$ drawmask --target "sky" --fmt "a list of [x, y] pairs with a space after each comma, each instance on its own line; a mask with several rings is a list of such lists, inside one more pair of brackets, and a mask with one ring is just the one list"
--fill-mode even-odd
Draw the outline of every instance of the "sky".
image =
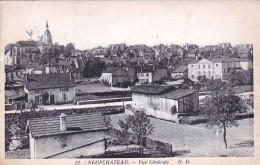
[[65, 45], [70, 42], [74, 43], [76, 48], [81, 50], [90, 49], [101, 45], [105, 47], [110, 44], [125, 43], [128, 45], [135, 44], [140, 44], [155, 45], [160, 43], [165, 44], [177, 44], [182, 45], [186, 43], [193, 43], [201, 46], [226, 42], [230, 42], [231, 44], [254, 43], [259, 34], [253, 33], [255, 31], [259, 32], [260, 22], [260, 17], [257, 13], [259, 6], [254, 4], [254, 2], [220, 2], [222, 3], [204, 1], [200, 2], [196, 1], [188, 2], [173, 1], [153, 2], [114, 2], [41, 2], [1, 3], [2, 16], [1, 24], [1, 38], [2, 44], [14, 43], [20, 40], [27, 40], [30, 38], [26, 31], [33, 30], [34, 34], [32, 39], [36, 39], [44, 33], [46, 21], [48, 21], [50, 30], [54, 41]]

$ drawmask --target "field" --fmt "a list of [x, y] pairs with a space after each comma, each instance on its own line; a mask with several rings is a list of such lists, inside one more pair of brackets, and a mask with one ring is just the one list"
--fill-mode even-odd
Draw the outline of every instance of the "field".
[[[238, 127], [228, 128], [227, 131], [227, 135], [228, 149], [225, 149], [223, 140], [222, 133], [218, 135], [215, 134], [215, 129], [211, 129], [205, 128], [205, 124], [195, 125], [181, 125], [166, 121], [157, 119], [151, 118], [151, 123], [155, 126], [153, 134], [149, 136], [152, 139], [172, 144], [173, 150], [175, 156], [184, 157], [218, 157], [222, 156], [233, 157], [250, 157], [254, 156], [254, 146], [253, 123], [253, 118], [240, 120], [238, 121], [239, 125]], [[126, 117], [126, 114], [118, 114], [116, 115], [110, 115], [112, 123], [114, 127], [119, 128], [117, 124], [118, 120]]]

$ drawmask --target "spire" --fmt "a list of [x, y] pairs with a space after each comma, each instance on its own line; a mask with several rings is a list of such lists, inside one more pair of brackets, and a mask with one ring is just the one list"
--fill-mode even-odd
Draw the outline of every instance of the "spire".
[[48, 23], [48, 21], [46, 21], [46, 28], [48, 29], [49, 28]]

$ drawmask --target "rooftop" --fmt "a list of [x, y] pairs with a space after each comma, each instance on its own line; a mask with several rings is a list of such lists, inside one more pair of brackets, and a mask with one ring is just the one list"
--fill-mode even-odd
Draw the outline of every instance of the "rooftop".
[[179, 90], [175, 90], [171, 92], [167, 93], [161, 96], [164, 98], [176, 100], [183, 97], [198, 91], [191, 89], [177, 89]]
[[181, 66], [180, 66], [172, 71], [172, 73], [183, 73], [186, 69], [187, 71], [188, 67], [184, 65], [183, 65]]
[[162, 94], [175, 89], [175, 88], [171, 86], [167, 86], [151, 85], [143, 85], [139, 86], [134, 86], [132, 90], [133, 93], [138, 93], [153, 94]]
[[[100, 113], [96, 113], [94, 114], [89, 114], [73, 115], [67, 116], [66, 121], [67, 129], [66, 131], [61, 131], [60, 128], [60, 117], [58, 116], [54, 117], [50, 117], [36, 118], [29, 119], [26, 128], [27, 133], [30, 129], [31, 134], [33, 138], [38, 137], [50, 136], [57, 135], [72, 133], [83, 132], [96, 131], [109, 129], [106, 125], [102, 115]], [[78, 128], [77, 130], [73, 130], [73, 129], [68, 130], [70, 128]]]
[[40, 89], [57, 88], [70, 87], [74, 87], [76, 86], [74, 78], [71, 78], [71, 77], [70, 73], [52, 73], [48, 74], [40, 74], [28, 75], [26, 84], [26, 88], [30, 90], [36, 89]]

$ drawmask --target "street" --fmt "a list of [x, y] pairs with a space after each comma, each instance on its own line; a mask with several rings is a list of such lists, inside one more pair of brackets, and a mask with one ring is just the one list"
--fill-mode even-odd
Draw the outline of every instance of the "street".
[[[177, 156], [184, 157], [188, 156], [190, 157], [194, 157], [198, 156], [202, 157], [215, 156], [240, 156], [244, 157], [253, 156], [253, 149], [252, 145], [254, 137], [253, 132], [253, 118], [240, 120], [238, 122], [239, 126], [230, 128], [227, 129], [227, 140], [229, 148], [225, 150], [222, 134], [216, 135], [214, 129], [205, 128], [205, 124], [195, 125], [182, 125], [154, 118], [150, 118], [151, 122], [154, 126], [154, 130], [153, 134], [149, 136], [149, 138], [172, 144], [173, 151]], [[127, 112], [123, 114], [110, 115], [113, 127], [120, 129], [117, 123], [119, 119], [123, 119], [127, 116]]]

